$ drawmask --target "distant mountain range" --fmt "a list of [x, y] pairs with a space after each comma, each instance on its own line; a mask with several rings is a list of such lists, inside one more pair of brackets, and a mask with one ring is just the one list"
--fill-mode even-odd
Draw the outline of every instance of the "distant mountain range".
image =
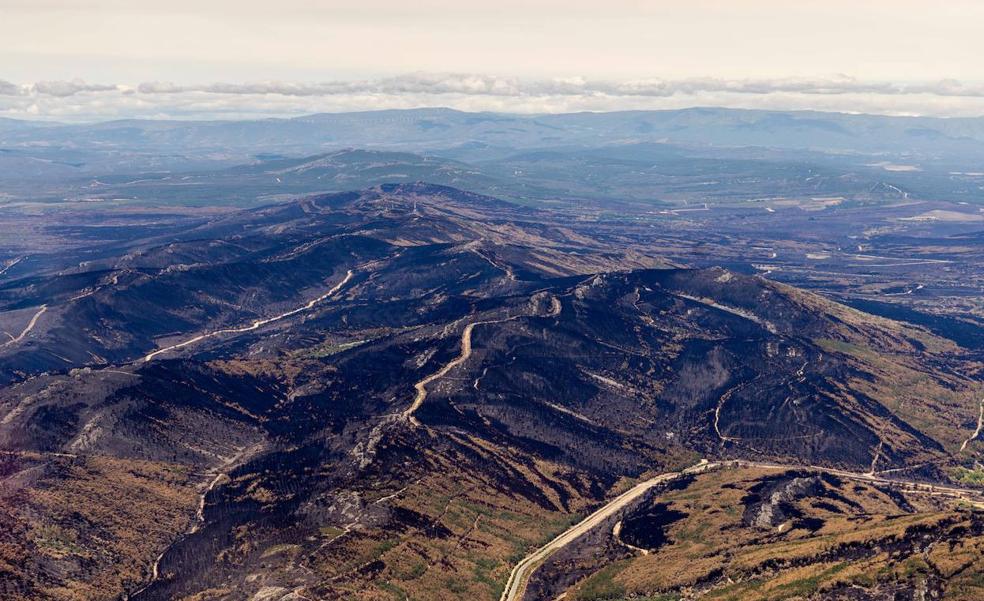
[[446, 109], [412, 110], [310, 115], [306, 117], [252, 121], [115, 121], [82, 126], [7, 120], [0, 122], [0, 202], [106, 201], [196, 205], [255, 205], [303, 194], [338, 191], [396, 182], [429, 181], [528, 203], [602, 201], [617, 210], [620, 202], [667, 206], [682, 202], [720, 202], [782, 196], [833, 196], [880, 199], [917, 198], [984, 203], [984, 119], [937, 119], [806, 112], [781, 112], [704, 109], [535, 116], [463, 112]]
[[756, 147], [843, 153], [879, 154], [927, 159], [976, 160], [984, 154], [984, 118], [961, 118], [897, 117], [814, 112], [763, 111], [710, 108], [697, 108], [680, 110], [530, 115], [461, 112], [449, 109], [421, 109], [311, 115], [297, 118], [244, 121], [170, 121], [126, 120], [74, 125], [6, 120], [0, 122], [0, 147], [9, 149], [42, 146], [94, 150], [122, 149], [184, 154], [211, 152], [233, 154], [280, 153], [309, 154], [348, 147], [417, 151], [443, 150], [460, 158], [488, 157], [496, 151], [568, 146], [589, 147], [630, 143], [653, 142], [712, 147]]

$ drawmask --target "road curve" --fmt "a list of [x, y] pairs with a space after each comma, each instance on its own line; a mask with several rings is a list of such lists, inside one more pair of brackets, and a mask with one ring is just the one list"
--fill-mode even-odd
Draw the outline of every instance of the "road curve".
[[[498, 319], [475, 321], [467, 324], [462, 332], [459, 355], [436, 372], [417, 382], [414, 386], [416, 394], [412, 404], [402, 413], [402, 418], [415, 427], [420, 425], [414, 414], [424, 402], [428, 394], [427, 385], [447, 375], [451, 370], [467, 361], [472, 353], [472, 334], [475, 326], [503, 323], [524, 317], [531, 317], [535, 315], [535, 311], [532, 315], [520, 314]], [[562, 310], [562, 305], [557, 297], [552, 297], [550, 310], [545, 317], [557, 317]]]
[[513, 568], [499, 601], [522, 601], [528, 581], [538, 567], [552, 554], [592, 529], [658, 484], [664, 483], [686, 474], [695, 474], [726, 466], [782, 470], [799, 469], [823, 472], [854, 480], [886, 485], [904, 485], [914, 490], [932, 495], [945, 496], [969, 502], [984, 508], [983, 493], [979, 490], [884, 478], [873, 474], [864, 474], [820, 466], [752, 462], [737, 460], [710, 463], [703, 461], [680, 472], [668, 472], [642, 482], [615, 498], [580, 522], [522, 560]]
[[122, 601], [127, 601], [140, 595], [160, 579], [160, 565], [165, 555], [179, 542], [188, 536], [196, 533], [205, 522], [205, 516], [206, 498], [222, 481], [232, 469], [246, 461], [250, 457], [256, 454], [263, 448], [262, 443], [240, 450], [222, 465], [215, 469], [216, 473], [205, 489], [199, 495], [199, 502], [195, 517], [188, 529], [177, 537], [160, 552], [150, 566], [150, 578], [139, 588], [131, 593], [124, 593]]
[[275, 322], [313, 308], [317, 304], [334, 295], [345, 285], [349, 282], [353, 275], [353, 270], [348, 270], [344, 279], [328, 291], [320, 296], [299, 307], [275, 316], [254, 321], [251, 325], [234, 328], [221, 329], [196, 336], [185, 341], [156, 350], [143, 357], [143, 362], [148, 362], [158, 355], [187, 346], [208, 338], [223, 334], [236, 333], [241, 333], [254, 330], [270, 323]]
[[479, 325], [500, 323], [514, 319], [520, 316], [506, 318], [494, 320], [475, 321], [467, 324], [462, 333], [459, 355], [436, 372], [417, 382], [414, 386], [416, 393], [415, 397], [409, 408], [404, 411], [403, 418], [408, 421], [414, 426], [420, 426], [413, 414], [424, 402], [428, 394], [427, 385], [443, 377], [453, 369], [468, 360], [472, 353], [471, 339], [474, 328]]
[[529, 579], [538, 567], [552, 554], [594, 528], [657, 485], [667, 482], [686, 474], [697, 473], [717, 466], [703, 460], [697, 464], [679, 472], [667, 472], [641, 482], [612, 500], [580, 522], [535, 551], [519, 562], [512, 571], [499, 601], [522, 601]]
[[984, 399], [980, 400], [979, 415], [975, 431], [967, 439], [963, 441], [959, 452], [963, 452], [971, 441], [975, 440], [981, 433], [982, 429], [984, 429]]
[[967, 488], [917, 481], [882, 477], [878, 474], [892, 473], [920, 466], [910, 466], [906, 468], [870, 473], [861, 473], [835, 468], [814, 465], [794, 464], [783, 464], [763, 462], [752, 462], [741, 460], [731, 460], [721, 464], [730, 466], [782, 470], [800, 470], [821, 472], [848, 479], [884, 485], [903, 485], [914, 491], [939, 496], [945, 496], [970, 502], [978, 505], [984, 503], [984, 491], [977, 489]]
[[40, 306], [39, 310], [32, 317], [23, 331], [16, 337], [14, 337], [0, 345], [0, 350], [8, 346], [17, 344], [23, 340], [34, 328], [42, 314], [46, 312], [47, 308], [47, 304]]

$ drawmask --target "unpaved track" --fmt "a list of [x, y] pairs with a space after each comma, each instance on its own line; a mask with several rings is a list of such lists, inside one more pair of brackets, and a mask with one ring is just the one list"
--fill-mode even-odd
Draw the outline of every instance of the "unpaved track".
[[965, 450], [969, 443], [977, 438], [981, 434], [982, 428], [984, 425], [984, 398], [980, 402], [979, 415], [976, 428], [969, 438], [964, 440], [960, 448], [961, 452]]
[[22, 341], [34, 328], [42, 314], [46, 313], [47, 307], [46, 303], [39, 308], [39, 309], [31, 319], [23, 331], [19, 335], [0, 345], [0, 349], [6, 348], [8, 346], [16, 344]]
[[[535, 317], [535, 312], [529, 315], [523, 314], [498, 319], [477, 321], [467, 324], [462, 332], [459, 355], [436, 372], [417, 382], [414, 386], [416, 394], [411, 406], [403, 412], [402, 418], [416, 428], [420, 424], [414, 415], [428, 396], [427, 386], [433, 382], [447, 375], [451, 370], [467, 361], [472, 353], [472, 334], [475, 326], [503, 323], [524, 317]], [[551, 297], [551, 308], [545, 317], [556, 317], [562, 310], [562, 303], [555, 297]]]
[[727, 463], [740, 467], [745, 467], [780, 470], [800, 470], [820, 472], [829, 474], [852, 480], [892, 486], [903, 486], [912, 491], [937, 496], [942, 496], [964, 501], [975, 505], [984, 507], [984, 491], [973, 489], [909, 480], [905, 480], [883, 477], [878, 474], [895, 473], [919, 467], [919, 465], [878, 472], [874, 474], [853, 472], [841, 469], [810, 465], [782, 464], [751, 462], [736, 460]]
[[4, 267], [0, 268], [0, 275], [4, 275], [8, 270], [25, 258], [26, 257], [17, 257], [6, 264]]
[[720, 428], [720, 414], [723, 407], [733, 394], [745, 387], [748, 384], [744, 382], [730, 388], [723, 394], [719, 398], [714, 414], [713, 426], [717, 435], [722, 442], [738, 442], [737, 438], [726, 436], [723, 434]]
[[472, 344], [471, 339], [473, 330], [476, 326], [488, 324], [501, 323], [515, 319], [522, 316], [514, 316], [508, 318], [478, 321], [468, 323], [462, 332], [459, 355], [436, 372], [417, 382], [414, 386], [416, 393], [413, 403], [403, 414], [403, 418], [411, 423], [415, 427], [420, 425], [414, 414], [424, 402], [428, 394], [427, 385], [443, 377], [453, 369], [468, 360], [472, 353]]
[[185, 347], [205, 339], [224, 334], [235, 334], [255, 330], [263, 326], [286, 318], [308, 310], [312, 308], [319, 303], [334, 295], [349, 282], [353, 275], [354, 271], [348, 270], [344, 279], [327, 292], [302, 306], [273, 317], [257, 320], [248, 326], [222, 329], [196, 336], [180, 343], [168, 346], [149, 353], [143, 358], [143, 362], [148, 362], [158, 355]]
[[188, 529], [171, 542], [165, 549], [160, 552], [151, 565], [150, 570], [150, 577], [145, 584], [124, 599], [137, 596], [156, 582], [160, 577], [160, 564], [167, 552], [184, 538], [197, 532], [205, 522], [204, 514], [207, 496], [218, 486], [231, 470], [245, 462], [249, 458], [260, 452], [263, 448], [263, 444], [258, 444], [239, 451], [223, 464], [215, 469], [216, 474], [199, 496], [199, 503], [194, 520]]

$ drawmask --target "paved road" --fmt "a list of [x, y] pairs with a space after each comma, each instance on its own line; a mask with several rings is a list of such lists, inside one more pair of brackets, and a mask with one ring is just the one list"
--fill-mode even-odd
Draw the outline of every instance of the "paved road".
[[168, 346], [149, 353], [143, 358], [143, 362], [148, 362], [158, 355], [191, 345], [205, 339], [224, 334], [235, 333], [241, 333], [254, 330], [270, 323], [275, 322], [313, 308], [317, 304], [334, 295], [345, 285], [349, 282], [354, 272], [349, 269], [344, 279], [327, 292], [302, 306], [286, 312], [279, 315], [254, 321], [251, 325], [234, 328], [221, 329], [196, 336], [180, 343]]
[[699, 473], [723, 466], [745, 467], [782, 470], [799, 469], [828, 473], [850, 479], [880, 484], [903, 485], [933, 495], [947, 496], [972, 502], [983, 506], [984, 494], [978, 490], [929, 484], [921, 482], [888, 479], [874, 474], [865, 474], [818, 466], [748, 462], [739, 460], [719, 463], [710, 463], [703, 461], [681, 472], [668, 472], [642, 482], [614, 499], [579, 523], [535, 551], [517, 564], [511, 573], [500, 601], [522, 601], [529, 579], [540, 565], [552, 554], [599, 525], [607, 518], [626, 507], [656, 485], [667, 482], [685, 474]]
[[510, 575], [500, 601], [520, 601], [523, 597], [529, 579], [542, 562], [555, 552], [599, 525], [605, 520], [628, 505], [659, 484], [667, 482], [688, 473], [698, 473], [717, 466], [703, 461], [685, 470], [661, 474], [640, 483], [620, 495], [577, 524], [531, 554], [517, 564]]

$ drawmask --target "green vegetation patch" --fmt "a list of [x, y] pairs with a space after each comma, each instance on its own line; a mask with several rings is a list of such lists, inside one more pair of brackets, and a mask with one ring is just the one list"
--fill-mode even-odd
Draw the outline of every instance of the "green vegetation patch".
[[388, 581], [377, 582], [379, 587], [391, 595], [396, 599], [403, 601], [408, 598], [408, 593], [398, 586]]
[[357, 340], [355, 341], [340, 343], [327, 343], [299, 352], [299, 356], [311, 358], [322, 358], [331, 356], [359, 346], [370, 340]]
[[283, 553], [292, 553], [300, 551], [300, 545], [294, 544], [279, 544], [270, 547], [263, 552], [261, 558], [268, 558], [275, 555]]
[[872, 356], [872, 350], [848, 342], [834, 339], [824, 338], [819, 338], [813, 341], [828, 352], [836, 352], [862, 358]]
[[626, 591], [624, 586], [613, 580], [627, 565], [627, 561], [620, 561], [607, 566], [591, 575], [580, 585], [575, 598], [579, 601], [590, 601], [617, 600], [623, 598]]
[[984, 486], [984, 469], [970, 469], [963, 467], [958, 467], [953, 470], [953, 475], [956, 480], [964, 484]]
[[86, 557], [90, 556], [77, 544], [77, 536], [74, 531], [57, 525], [41, 525], [35, 529], [35, 545], [49, 555], [55, 557], [64, 557], [72, 555]]
[[818, 591], [819, 587], [827, 580], [846, 568], [850, 565], [846, 562], [841, 562], [813, 576], [797, 580], [777, 586], [774, 590], [776, 599], [785, 599], [797, 597], [805, 597]]

